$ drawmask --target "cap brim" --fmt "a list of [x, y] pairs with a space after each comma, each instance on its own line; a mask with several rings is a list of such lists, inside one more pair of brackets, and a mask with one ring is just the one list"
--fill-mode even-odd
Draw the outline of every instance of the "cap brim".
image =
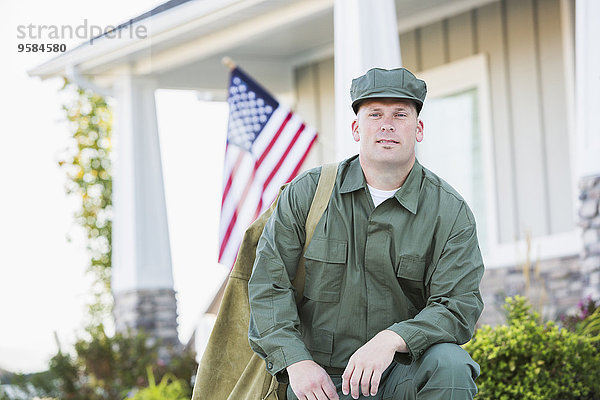
[[378, 99], [386, 99], [390, 98], [395, 99], [410, 100], [414, 102], [418, 113], [421, 111], [423, 104], [420, 99], [414, 97], [402, 96], [388, 96], [372, 95], [370, 96], [366, 96], [359, 99], [355, 100], [352, 104], [353, 111], [357, 114], [360, 107], [361, 103], [367, 100]]

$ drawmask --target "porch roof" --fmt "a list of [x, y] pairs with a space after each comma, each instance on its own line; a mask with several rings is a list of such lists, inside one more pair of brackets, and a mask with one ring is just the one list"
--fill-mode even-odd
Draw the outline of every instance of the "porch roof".
[[[123, 73], [152, 76], [160, 88], [195, 89], [222, 98], [228, 71], [221, 64], [222, 56], [230, 56], [260, 81], [266, 82], [274, 92], [287, 92], [293, 87], [293, 67], [333, 56], [334, 38], [333, 16], [334, 0], [170, 0], [153, 9], [119, 25], [111, 34], [120, 33], [119, 39], [102, 34], [28, 71], [30, 75], [44, 79], [59, 76], [68, 76], [73, 70], [94, 80], [100, 87], [110, 87], [115, 77]], [[400, 33], [496, 0], [457, 0], [450, 3], [444, 0], [395, 0]], [[141, 26], [145, 27], [146, 37], [136, 37], [135, 32]]]

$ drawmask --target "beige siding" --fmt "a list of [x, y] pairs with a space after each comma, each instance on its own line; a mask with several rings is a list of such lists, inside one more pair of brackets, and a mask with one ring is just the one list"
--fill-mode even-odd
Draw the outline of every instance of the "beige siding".
[[429, 69], [443, 64], [447, 61], [444, 28], [444, 22], [440, 21], [420, 29], [420, 42], [421, 48], [420, 52], [421, 56], [421, 69]]
[[[432, 68], [480, 53], [488, 56], [491, 97], [491, 107], [499, 239], [504, 243], [523, 238], [526, 230], [537, 236], [573, 230], [569, 148], [566, 120], [565, 91], [560, 8], [559, 0], [503, 0], [400, 34], [400, 42], [404, 66], [416, 72]], [[298, 99], [297, 108], [307, 120], [315, 124], [321, 133], [320, 153], [323, 160], [334, 141], [333, 61], [330, 59], [297, 69]]]
[[419, 47], [417, 33], [416, 31], [410, 31], [400, 36], [401, 50], [402, 62], [405, 67], [412, 71], [416, 71], [420, 70], [419, 51]]
[[448, 58], [450, 62], [458, 60], [476, 54], [475, 47], [475, 42], [473, 29], [472, 12], [467, 12], [448, 19], [447, 26], [448, 50]]
[[304, 167], [308, 168], [324, 162], [335, 161], [330, 159], [330, 154], [335, 154], [334, 149], [335, 138], [334, 127], [335, 118], [334, 101], [334, 75], [333, 57], [327, 60], [296, 68], [296, 104], [295, 109], [304, 120], [318, 130], [319, 134], [315, 147], [306, 161]]
[[512, 122], [512, 115], [510, 111], [510, 96], [507, 84], [508, 80], [507, 63], [505, 51], [504, 28], [502, 21], [501, 3], [493, 3], [476, 11], [476, 30], [478, 51], [488, 55], [492, 116], [492, 126], [493, 134], [497, 213], [499, 217], [498, 236], [502, 242], [508, 242], [517, 238], [519, 231], [516, 196], [516, 183], [517, 176], [514, 167], [513, 137]]
[[310, 125], [316, 128], [319, 132], [318, 139], [303, 165], [303, 169], [307, 169], [317, 165], [322, 158], [323, 148], [321, 141], [323, 137], [320, 126], [320, 102], [318, 72], [317, 64], [313, 64], [296, 69], [296, 75], [295, 73], [296, 97], [295, 111]]
[[[335, 122], [334, 83], [334, 60], [331, 58], [318, 64], [319, 88], [321, 107], [321, 111], [319, 123], [320, 129], [323, 133], [322, 141], [324, 152], [323, 159], [326, 162], [336, 161], [330, 158], [335, 154], [335, 137], [334, 126]], [[347, 127], [349, 134], [350, 136], [350, 127]]]
[[547, 176], [544, 170], [544, 145], [541, 118], [540, 98], [539, 94], [540, 88], [537, 73], [537, 66], [535, 34], [533, 27], [534, 20], [532, 0], [508, 0], [506, 7], [506, 16], [509, 82], [513, 120], [512, 128], [514, 136], [515, 167], [517, 172], [517, 199], [519, 207], [519, 221], [522, 229], [529, 229], [533, 236], [539, 236], [549, 232], [547, 223], [548, 209]]
[[559, 61], [563, 59], [563, 48], [556, 43], [562, 43], [560, 20], [560, 6], [558, 1], [537, 1], [537, 23], [539, 42], [539, 75], [542, 82], [540, 96], [542, 100], [542, 120], [544, 128], [545, 140], [546, 168], [548, 172], [549, 198], [549, 212], [552, 217], [550, 229], [554, 232], [568, 231], [573, 225], [573, 215], [564, 211], [572, 208], [572, 199], [570, 191], [565, 189], [565, 184], [571, 181], [571, 172], [569, 162], [569, 142], [567, 132], [567, 122], [565, 101], [567, 97], [566, 92], [564, 64]]

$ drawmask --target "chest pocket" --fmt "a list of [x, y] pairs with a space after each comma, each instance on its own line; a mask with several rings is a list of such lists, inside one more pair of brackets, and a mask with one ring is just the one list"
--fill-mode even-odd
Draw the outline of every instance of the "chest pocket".
[[415, 255], [402, 255], [398, 266], [397, 275], [398, 282], [402, 289], [404, 294], [408, 299], [414, 308], [413, 312], [418, 312], [424, 308], [426, 303], [426, 294], [424, 281], [425, 279], [426, 263], [426, 259]]
[[338, 240], [328, 239], [324, 239], [313, 237], [304, 255], [305, 259], [306, 277], [304, 296], [314, 301], [327, 302], [339, 302], [342, 283], [347, 257], [347, 242]]

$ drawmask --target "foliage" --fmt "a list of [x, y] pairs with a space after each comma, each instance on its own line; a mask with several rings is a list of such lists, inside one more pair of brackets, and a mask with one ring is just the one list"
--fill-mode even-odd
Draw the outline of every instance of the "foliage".
[[518, 296], [506, 300], [505, 307], [508, 313], [507, 324], [495, 327], [485, 326], [477, 331], [472, 341], [464, 347], [481, 366], [481, 375], [477, 381], [479, 389], [478, 399], [510, 400], [515, 399], [531, 400], [554, 399], [598, 399], [600, 395], [600, 356], [593, 343], [593, 338], [582, 334], [559, 328], [554, 322], [540, 323], [538, 312], [533, 312], [524, 297]]
[[600, 305], [589, 296], [585, 301], [580, 301], [578, 305], [578, 313], [575, 315], [562, 316], [560, 319], [563, 326], [571, 331], [580, 333], [591, 336], [595, 336], [596, 340], [600, 340]]
[[596, 308], [594, 312], [587, 317], [583, 322], [580, 327], [580, 332], [585, 335], [591, 336], [596, 344], [600, 346], [600, 308]]
[[178, 380], [171, 374], [164, 375], [158, 386], [155, 382], [155, 378], [151, 368], [148, 367], [147, 371], [149, 386], [139, 391], [129, 398], [133, 400], [185, 400], [189, 399], [189, 393], [186, 392], [185, 383], [180, 380]]
[[65, 80], [63, 89], [75, 92], [74, 101], [62, 107], [73, 131], [73, 143], [65, 150], [58, 164], [67, 174], [68, 180], [65, 186], [67, 193], [81, 199], [81, 208], [75, 215], [77, 223], [85, 230], [87, 238], [87, 248], [91, 255], [91, 261], [87, 270], [94, 275], [95, 281], [94, 289], [95, 301], [90, 307], [91, 322], [97, 324], [110, 315], [112, 304], [110, 289], [112, 206], [112, 183], [110, 154], [111, 148], [112, 120], [112, 112], [104, 97], [90, 91], [79, 88]]
[[[154, 375], [168, 383], [169, 393], [182, 393], [179, 397], [165, 397], [177, 399], [184, 396], [191, 397], [192, 377], [196, 370], [195, 354], [191, 351], [171, 351], [167, 360], [160, 358], [158, 350], [160, 343], [152, 340], [142, 332], [117, 333], [112, 337], [107, 335], [102, 325], [88, 329], [89, 339], [79, 339], [75, 345], [75, 358], [60, 351], [51, 359], [49, 370], [38, 374], [13, 376], [10, 383], [22, 389], [28, 399], [35, 396], [77, 400], [121, 400], [131, 391], [144, 388], [154, 383]], [[151, 372], [151, 379], [147, 378]]]

